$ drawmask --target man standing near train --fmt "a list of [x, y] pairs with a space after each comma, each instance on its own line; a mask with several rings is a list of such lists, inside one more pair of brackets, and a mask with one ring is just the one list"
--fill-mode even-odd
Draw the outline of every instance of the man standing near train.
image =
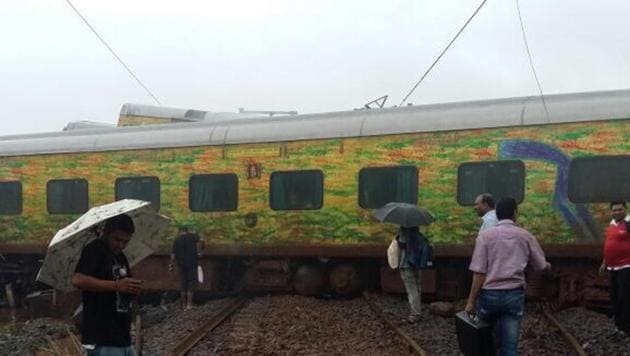
[[197, 234], [189, 232], [188, 227], [182, 226], [179, 229], [179, 233], [173, 244], [171, 258], [171, 262], [169, 265], [169, 271], [173, 270], [174, 264], [176, 261], [180, 273], [181, 291], [182, 307], [186, 310], [192, 309], [193, 303], [193, 293], [197, 286], [198, 278], [198, 263], [200, 255], [200, 238]]
[[473, 272], [473, 280], [467, 304], [465, 310], [469, 313], [475, 311], [478, 316], [492, 325], [498, 324], [498, 332], [500, 340], [500, 355], [517, 355], [521, 320], [523, 315], [525, 295], [525, 270], [529, 265], [535, 270], [548, 270], [551, 266], [546, 260], [543, 252], [535, 237], [526, 230], [516, 225], [517, 213], [517, 203], [513, 198], [505, 197], [497, 203], [496, 214], [499, 221], [496, 226], [483, 230], [477, 238], [471, 262], [469, 269]]
[[607, 269], [609, 275], [610, 291], [610, 295], [614, 316], [614, 322], [618, 333], [622, 334], [630, 332], [630, 234], [628, 228], [630, 224], [630, 216], [627, 215], [626, 203], [623, 201], [612, 201], [610, 205], [612, 220], [607, 228], [605, 233], [606, 239], [604, 245], [604, 258], [600, 266], [600, 275], [603, 275]]
[[484, 193], [477, 196], [474, 203], [474, 209], [477, 214], [482, 220], [482, 225], [480, 226], [479, 233], [484, 230], [491, 227], [496, 225], [498, 222], [495, 209], [495, 201], [492, 195], [488, 193]]
[[83, 250], [71, 281], [73, 286], [82, 291], [82, 302], [83, 310], [81, 330], [82, 342], [88, 356], [135, 356], [135, 351], [131, 345], [131, 337], [130, 333], [131, 323], [131, 300], [133, 295], [137, 295], [142, 289], [142, 281], [131, 278], [130, 266], [123, 251], [135, 231], [134, 221], [127, 215], [123, 214], [108, 219], [105, 223], [101, 237], [90, 242]]

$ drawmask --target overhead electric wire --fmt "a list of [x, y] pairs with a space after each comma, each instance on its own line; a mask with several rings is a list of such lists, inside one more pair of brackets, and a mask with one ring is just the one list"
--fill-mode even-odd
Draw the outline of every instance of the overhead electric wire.
[[406, 101], [428, 74], [450, 47], [463, 31], [476, 15], [484, 5], [487, 0], [483, 0], [482, 2], [466, 22], [449, 43], [426, 71], [405, 97], [399, 105], [402, 106]]
[[530, 66], [532, 70], [534, 77], [538, 87], [540, 96], [544, 109], [547, 121], [551, 120], [550, 119], [548, 110], [541, 85], [539, 79], [537, 75], [533, 61], [528, 44], [528, 43], [520, 9], [519, 0], [516, 0], [517, 10], [520, 22], [521, 30], [525, 47], [529, 60]]
[[74, 11], [82, 20], [100, 41], [110, 52], [127, 71], [136, 81], [153, 99], [158, 105], [162, 105], [160, 101], [148, 88], [134, 73], [126, 63], [116, 53], [106, 42], [98, 33], [94, 28], [72, 3], [68, 0], [64, 0]]

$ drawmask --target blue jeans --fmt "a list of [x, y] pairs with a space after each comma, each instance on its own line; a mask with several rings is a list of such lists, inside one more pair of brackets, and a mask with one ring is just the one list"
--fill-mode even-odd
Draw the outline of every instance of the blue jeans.
[[136, 356], [135, 349], [131, 346], [124, 347], [104, 346], [97, 346], [92, 350], [87, 350], [87, 356]]
[[492, 325], [498, 325], [498, 331], [500, 350], [500, 355], [505, 356], [518, 355], [518, 343], [520, 331], [520, 326], [523, 315], [524, 305], [524, 289], [513, 289], [511, 290], [482, 290], [477, 300], [476, 312], [479, 317]]

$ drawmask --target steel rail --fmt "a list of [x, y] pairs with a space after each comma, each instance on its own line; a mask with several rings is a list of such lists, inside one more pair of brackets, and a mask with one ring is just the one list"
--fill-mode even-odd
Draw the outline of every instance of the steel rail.
[[550, 323], [554, 325], [560, 332], [564, 339], [569, 343], [576, 353], [577, 355], [582, 356], [588, 356], [588, 355], [580, 344], [572, 334], [547, 310], [543, 310], [543, 313]]
[[173, 356], [183, 356], [209, 333], [218, 326], [232, 314], [241, 307], [248, 298], [243, 296], [239, 296], [228, 301], [225, 306], [189, 335], [170, 351], [168, 355]]
[[397, 326], [390, 320], [385, 315], [379, 308], [370, 301], [367, 291], [362, 294], [364, 299], [370, 308], [382, 319], [383, 323], [389, 326], [409, 348], [410, 352], [415, 355], [426, 356], [428, 355], [414, 339], [410, 336], [403, 330]]

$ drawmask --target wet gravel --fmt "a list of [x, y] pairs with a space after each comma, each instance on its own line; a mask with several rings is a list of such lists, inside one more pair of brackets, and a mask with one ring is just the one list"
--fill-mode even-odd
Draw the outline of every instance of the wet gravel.
[[524, 356], [575, 355], [570, 345], [567, 344], [559, 330], [550, 323], [544, 313], [540, 310], [536, 304], [526, 304], [525, 311], [521, 326], [521, 334], [519, 342], [519, 353]]
[[396, 355], [407, 354], [407, 350], [394, 333], [388, 329], [361, 298], [349, 300], [327, 300], [296, 296], [267, 296], [253, 299], [237, 314], [191, 351], [188, 355]]
[[413, 338], [420, 346], [424, 350], [431, 355], [460, 355], [455, 329], [455, 322], [453, 317], [444, 317], [431, 314], [428, 309], [428, 305], [423, 304], [422, 314], [419, 321], [411, 325], [403, 320], [409, 315], [409, 306], [406, 299], [401, 296], [396, 296], [380, 294], [370, 294], [370, 299], [385, 313], [387, 317], [400, 327]]
[[160, 355], [165, 355], [179, 342], [203, 323], [207, 317], [212, 315], [217, 312], [221, 308], [225, 301], [224, 299], [218, 299], [209, 301], [201, 305], [197, 305], [189, 310], [182, 310], [181, 306], [179, 302], [175, 302], [160, 306], [143, 306], [140, 310], [142, 317], [142, 321], [143, 355], [147, 356]]
[[[253, 298], [240, 310], [191, 350], [190, 355], [352, 355], [363, 354], [394, 355], [409, 354], [395, 334], [388, 329], [361, 298], [349, 300], [331, 300], [285, 295]], [[384, 312], [386, 316], [407, 333], [430, 355], [460, 355], [455, 329], [455, 322], [453, 316], [440, 316], [430, 313], [428, 304], [423, 304], [423, 313], [418, 323], [410, 324], [404, 321], [409, 311], [407, 301], [403, 297], [374, 292], [369, 296], [371, 301]], [[197, 307], [191, 312], [183, 312], [173, 304], [168, 311], [145, 311], [146, 324], [152, 318], [156, 324], [145, 331], [145, 355], [164, 355], [179, 340], [221, 307], [223, 300], [217, 300]], [[550, 325], [536, 304], [528, 304], [522, 324], [519, 352], [523, 355], [573, 355], [558, 331]], [[579, 325], [593, 325], [592, 320], [597, 320], [610, 330], [615, 330], [609, 319], [602, 315], [579, 307], [573, 310], [560, 312], [557, 317], [565, 326], [568, 322], [567, 315], [579, 319]], [[594, 355], [628, 355], [628, 344], [610, 345], [606, 338], [601, 353], [592, 346], [586, 351]], [[461, 310], [465, 304], [461, 301], [453, 306], [452, 310]], [[587, 326], [584, 331], [593, 332]]]
[[630, 355], [630, 337], [617, 333], [613, 321], [605, 315], [579, 307], [564, 310], [556, 314], [556, 318], [574, 335], [588, 354], [593, 356], [606, 355]]
[[[554, 327], [550, 325], [537, 305], [533, 303], [527, 303], [521, 326], [521, 333], [519, 341], [519, 354], [526, 356], [574, 355], [570, 346], [566, 344], [559, 331]], [[428, 305], [423, 305], [423, 311], [422, 316], [418, 322], [414, 324], [399, 322], [400, 326], [417, 341], [426, 352], [431, 355], [461, 355], [456, 334], [454, 317], [450, 316], [445, 317], [432, 314]], [[400, 297], [380, 294], [373, 296], [379, 307], [385, 311], [392, 320], [401, 320], [407, 316], [409, 312], [407, 301]], [[583, 323], [587, 325], [590, 318], [601, 317], [601, 315], [581, 308], [576, 312], [584, 317]], [[466, 301], [459, 301], [453, 305], [453, 311], [463, 310]], [[629, 355], [630, 351], [623, 351], [626, 353], [608, 353], [608, 355]]]
[[[407, 350], [394, 333], [388, 329], [361, 298], [349, 300], [329, 300], [287, 295], [254, 297], [191, 351], [189, 355], [395, 355], [409, 354]], [[177, 302], [159, 306], [142, 306], [140, 310], [143, 322], [143, 355], [165, 355], [181, 340], [219, 310], [229, 300], [217, 299], [196, 306], [191, 310], [183, 311]], [[428, 304], [423, 305], [423, 315], [417, 323], [411, 324], [402, 321], [408, 314], [408, 306], [404, 297], [375, 293], [370, 295], [370, 300], [384, 312], [386, 316], [411, 336], [430, 355], [460, 355], [452, 316], [440, 316], [430, 313]], [[553, 315], [579, 340], [588, 355], [630, 355], [630, 337], [617, 333], [611, 319], [604, 315], [579, 307], [559, 311]], [[48, 318], [0, 324], [0, 355], [33, 355], [35, 350], [47, 348], [51, 340], [62, 338], [77, 330], [66, 322]], [[532, 303], [527, 305], [522, 327], [519, 348], [521, 355], [573, 355], [559, 332], [548, 324], [538, 306]], [[455, 304], [453, 310], [462, 310], [462, 302]]]
[[48, 318], [41, 318], [20, 322], [12, 322], [4, 324], [0, 324], [0, 355], [32, 355], [36, 350], [47, 348], [52, 340], [56, 340], [65, 337], [71, 333], [76, 333], [76, 329], [71, 325], [65, 322], [59, 320]]

